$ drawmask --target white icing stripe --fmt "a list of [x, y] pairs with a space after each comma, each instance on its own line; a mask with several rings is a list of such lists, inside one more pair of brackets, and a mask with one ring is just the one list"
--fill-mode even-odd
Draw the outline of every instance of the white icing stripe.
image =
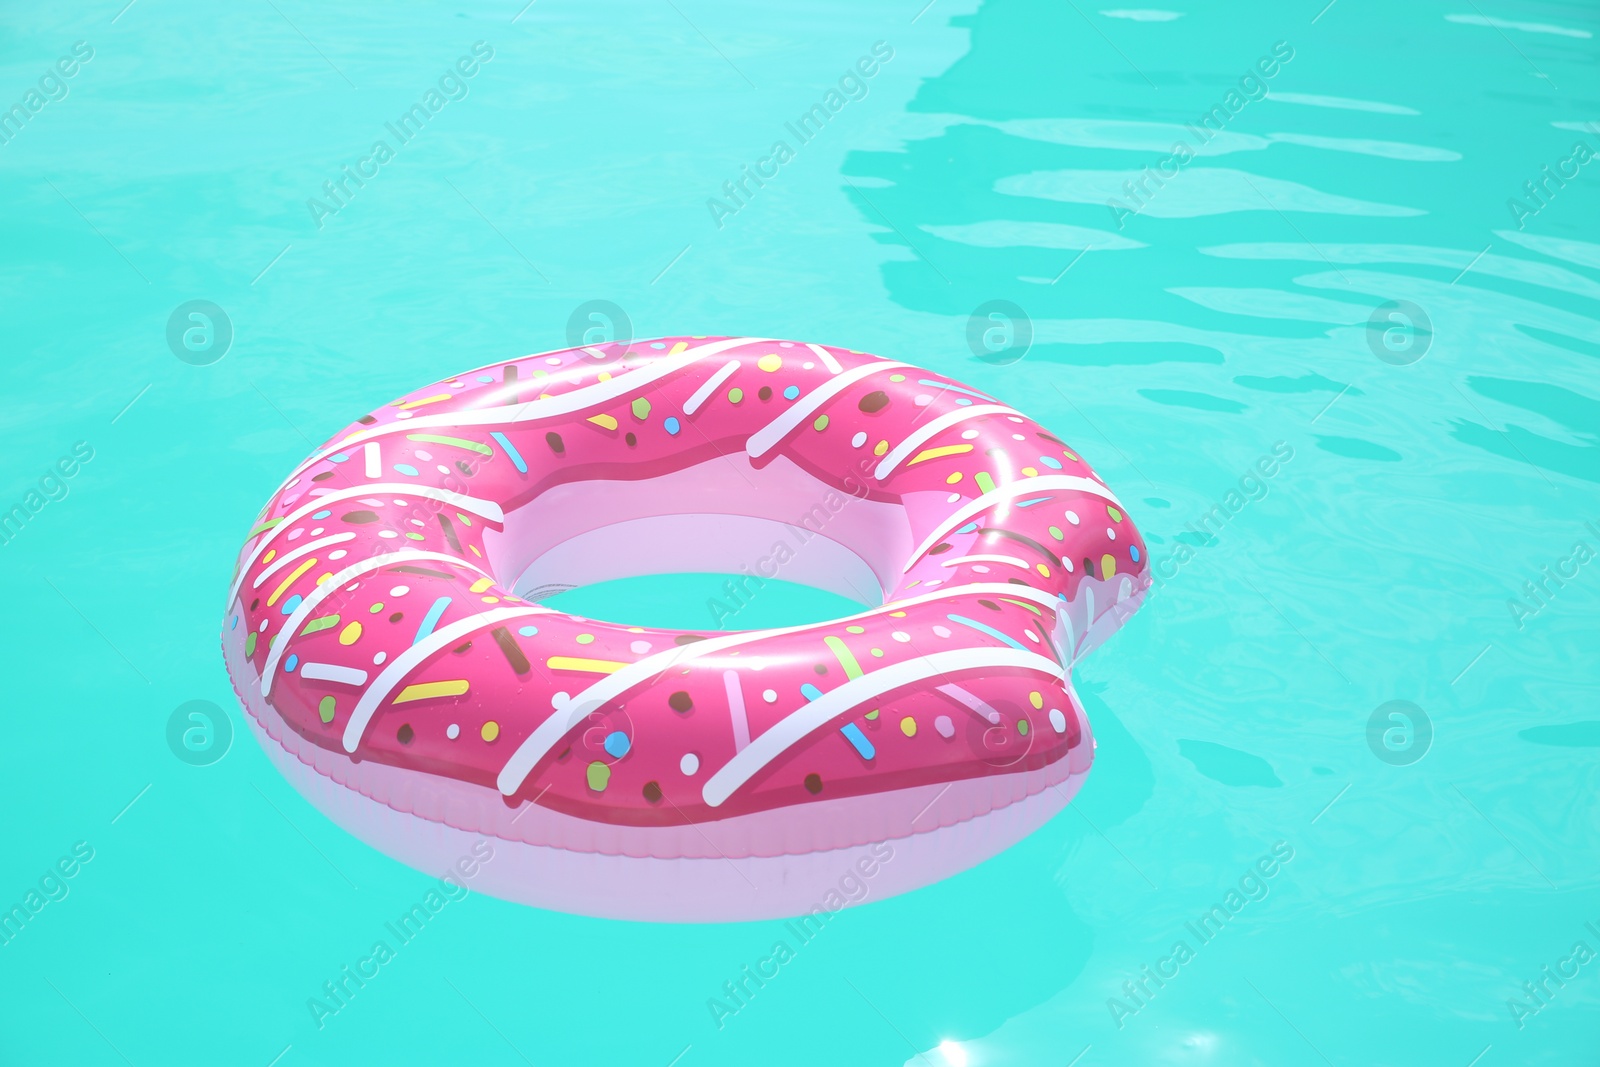
[[818, 356], [830, 373], [837, 375], [842, 372], [842, 367], [834, 356], [823, 348], [815, 344], [807, 344], [808, 348]]
[[376, 480], [382, 476], [380, 445], [375, 441], [368, 441], [364, 447], [365, 477]]
[[262, 671], [261, 692], [264, 699], [270, 692], [274, 673], [285, 651], [306, 621], [321, 603], [352, 579], [375, 573], [383, 567], [404, 562], [426, 560], [454, 563], [487, 577], [480, 569], [454, 556], [436, 552], [407, 550], [375, 556], [360, 561], [336, 573], [332, 577], [316, 586], [289, 617], [272, 645]]
[[586, 715], [633, 688], [684, 662], [767, 638], [790, 635], [867, 618], [886, 612], [963, 595], [992, 595], [1026, 600], [1058, 612], [1063, 604], [1058, 597], [1025, 586], [1008, 583], [970, 583], [895, 601], [852, 615], [825, 622], [728, 635], [680, 646], [646, 657], [607, 676], [575, 695], [567, 706], [549, 717], [517, 748], [497, 777], [497, 787], [508, 797], [516, 792], [539, 761]]
[[314, 662], [307, 662], [300, 667], [298, 672], [303, 679], [313, 681], [326, 681], [355, 686], [364, 685], [370, 676], [366, 670], [339, 665]]
[[1032, 568], [1024, 561], [1015, 557], [999, 555], [976, 554], [958, 557], [942, 561], [941, 566], [950, 567], [969, 562], [993, 562], [1013, 565], [1028, 570]]
[[514, 618], [550, 614], [552, 609], [531, 606], [495, 609], [458, 620], [433, 632], [426, 638], [407, 649], [388, 663], [360, 698], [347, 723], [341, 739], [346, 753], [354, 753], [379, 705], [413, 668], [434, 653], [460, 643], [462, 638], [476, 631]]
[[723, 675], [729, 708], [734, 741], [735, 752], [741, 751], [750, 744], [750, 739], [748, 718], [738, 671], [726, 670]]
[[696, 389], [684, 405], [683, 410], [686, 415], [692, 415], [700, 408], [716, 389], [740, 368], [741, 362], [735, 359], [729, 361]]
[[353, 540], [356, 535], [350, 531], [309, 542], [277, 559], [260, 573], [252, 583], [252, 588], [258, 588], [269, 578], [291, 562], [323, 547]]
[[862, 365], [840, 373], [804, 397], [774, 420], [750, 436], [746, 445], [746, 451], [753, 458], [758, 458], [774, 447], [819, 408], [859, 380], [881, 371], [907, 367], [906, 363], [884, 360], [878, 362]]
[[1014, 498], [1063, 491], [1077, 491], [1097, 496], [1121, 508], [1120, 502], [1109, 488], [1094, 480], [1077, 476], [1063, 475], [1048, 475], [1024, 479], [998, 488], [977, 498], [957, 511], [938, 526], [909, 557], [908, 563], [917, 561], [931, 548], [953, 531], [967, 524], [972, 518], [997, 505], [1010, 502]]
[[[544, 399], [410, 419], [353, 433], [304, 461], [290, 475], [285, 484], [330, 455], [353, 448], [356, 444], [392, 433], [411, 432], [427, 428], [442, 428], [527, 422], [574, 413], [635, 391], [706, 358], [745, 344], [761, 344], [771, 339], [759, 338], [731, 338], [687, 349], [675, 356], [668, 356], [610, 379]], [[536, 380], [518, 382], [520, 388], [534, 388]]]
[[936, 687], [939, 691], [946, 694], [992, 724], [1000, 723], [1000, 715], [991, 705], [962, 687], [952, 684], [947, 684]]
[[1038, 671], [1057, 679], [1063, 678], [1062, 668], [1052, 660], [1035, 653], [1013, 649], [973, 648], [952, 650], [898, 663], [848, 681], [784, 717], [754, 740], [707, 780], [702, 792], [706, 804], [717, 808], [748, 780], [798, 742], [842, 714], [895, 689], [954, 671], [978, 669], [1025, 669]]
[[946, 429], [969, 419], [994, 415], [1021, 415], [1016, 410], [1007, 406], [990, 404], [959, 408], [936, 418], [919, 428], [883, 457], [873, 472], [875, 478], [881, 481], [930, 439]]
[[338, 501], [376, 495], [393, 495], [430, 499], [472, 512], [495, 523], [504, 523], [504, 513], [497, 503], [417, 484], [393, 483], [375, 483], [334, 492], [317, 498], [292, 511], [281, 521], [261, 536], [245, 562], [240, 568], [230, 589], [225, 609], [230, 612], [246, 574], [267, 546], [277, 535], [303, 518]]

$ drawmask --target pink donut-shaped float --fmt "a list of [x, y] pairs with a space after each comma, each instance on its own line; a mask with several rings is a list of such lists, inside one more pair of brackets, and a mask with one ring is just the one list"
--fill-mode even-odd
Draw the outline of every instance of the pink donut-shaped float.
[[[834, 347], [754, 338], [682, 337], [570, 349], [491, 365], [419, 390], [350, 425], [293, 471], [248, 533], [229, 592], [222, 638], [228, 672], [263, 749], [298, 790], [356, 837], [425, 872], [470, 874], [472, 887], [509, 899], [586, 915], [712, 922], [798, 915], [892, 895], [960, 871], [1016, 842], [1063, 808], [1088, 771], [1094, 750], [1088, 723], [1067, 679], [1073, 663], [1130, 615], [1147, 587], [1145, 544], [1115, 496], [1074, 451], [1016, 410], [978, 391], [907, 363]], [[728, 611], [773, 577], [820, 586], [877, 606], [827, 623], [745, 632], [679, 632], [595, 621], [540, 606], [547, 591], [642, 573], [728, 572]]]

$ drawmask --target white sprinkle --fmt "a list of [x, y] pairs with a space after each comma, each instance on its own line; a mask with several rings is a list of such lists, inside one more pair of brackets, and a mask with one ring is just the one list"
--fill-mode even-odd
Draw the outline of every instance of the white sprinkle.
[[920, 394], [914, 397], [914, 406], [924, 407], [931, 403], [933, 397], [928, 394]]
[[380, 650], [373, 658], [374, 665], [380, 665], [386, 661], [387, 657], [387, 653]]
[[321, 535], [324, 531], [324, 527], [317, 527], [310, 531], [311, 536], [316, 536]]
[[905, 643], [910, 641], [910, 635], [902, 631], [893, 631], [890, 636], [898, 642]]
[[1107, 537], [1114, 541], [1116, 538], [1116, 532], [1114, 528], [1108, 527], [1106, 530]]
[[1030, 629], [1026, 628], [1025, 627], [1024, 632], [1027, 637], [1035, 643], [1040, 643], [1040, 636]]
[[965, 440], [972, 440], [979, 436], [980, 431], [974, 429], [970, 429], [963, 432], [961, 436]]
[[558, 710], [569, 703], [571, 699], [570, 694], [564, 691], [561, 691], [554, 694], [551, 699], [552, 706]]
[[408, 586], [402, 584], [394, 587], [388, 592], [391, 597], [398, 597], [406, 595], [410, 591]]
[[940, 715], [935, 718], [934, 725], [937, 733], [942, 737], [948, 739], [954, 735], [954, 726], [950, 717], [945, 715]]
[[339, 549], [329, 553], [328, 559], [333, 560], [338, 560], [343, 558], [348, 554], [347, 550]]
[[692, 776], [698, 771], [700, 763], [699, 758], [696, 753], [685, 753], [680, 762], [680, 771], [687, 776]]
[[776, 702], [777, 698], [777, 694], [773, 689], [768, 689], [763, 691], [762, 695], [765, 702], [770, 703]]
[[852, 438], [851, 442], [853, 447], [859, 448], [863, 446], [867, 439], [867, 434], [863, 431], [858, 431]]
[[1081, 522], [1079, 517], [1073, 510], [1067, 510], [1064, 515], [1072, 525], [1077, 525]]
[[397, 532], [390, 530], [383, 530], [378, 533], [381, 538], [392, 539], [398, 536]]
[[431, 461], [432, 457], [430, 453], [420, 450], [415, 453], [416, 458], [420, 461], [425, 462]]
[[408, 410], [404, 411], [401, 411], [396, 414], [396, 419], [409, 419], [413, 417], [413, 412]]
[[802, 368], [807, 371], [814, 369], [815, 363], [811, 361], [807, 361], [802, 364]]
[[979, 565], [973, 565], [972, 569], [976, 572], [985, 574], [990, 573], [990, 568], [985, 565], [977, 564]]
[[1060, 709], [1053, 708], [1048, 711], [1049, 720], [1054, 730], [1058, 733], [1065, 733], [1067, 724], [1065, 716]]
[[442, 464], [437, 464], [436, 469], [441, 473], [446, 474], [450, 474], [450, 470], [446, 465]]
[[1012, 436], [1013, 440], [1020, 441], [1026, 440], [1025, 439], [1024, 435], [1018, 434], [1013, 434]]
[[941, 638], [949, 638], [951, 635], [951, 630], [943, 625], [934, 625], [933, 630], [934, 634]]
[[446, 734], [449, 739], [454, 740], [459, 737], [460, 729], [458, 724], [452, 723], [447, 728]]
[[635, 640], [630, 645], [630, 649], [633, 653], [642, 655], [649, 652], [653, 646], [650, 642], [642, 640]]
[[1066, 570], [1070, 573], [1074, 571], [1074, 566], [1072, 560], [1066, 556], [1062, 556], [1061, 561]]

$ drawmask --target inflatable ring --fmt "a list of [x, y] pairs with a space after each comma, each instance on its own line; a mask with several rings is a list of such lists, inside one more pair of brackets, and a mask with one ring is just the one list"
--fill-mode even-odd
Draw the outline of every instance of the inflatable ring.
[[[297, 790], [358, 838], [425, 872], [472, 868], [473, 889], [575, 914], [710, 922], [795, 915], [895, 894], [958, 872], [1020, 840], [1065, 806], [1091, 765], [1090, 726], [1067, 680], [1071, 666], [1136, 608], [1147, 586], [1145, 544], [1113, 493], [1065, 443], [997, 399], [911, 364], [828, 346], [749, 338], [685, 337], [578, 348], [502, 362], [428, 386], [356, 421], [295, 469], [250, 529], [229, 590], [222, 640], [228, 671], [262, 747]], [[697, 633], [581, 619], [538, 604], [550, 590], [626, 576], [676, 571], [734, 574]], [[764, 582], [781, 576], [880, 605], [828, 623], [743, 632], [721, 631]]]

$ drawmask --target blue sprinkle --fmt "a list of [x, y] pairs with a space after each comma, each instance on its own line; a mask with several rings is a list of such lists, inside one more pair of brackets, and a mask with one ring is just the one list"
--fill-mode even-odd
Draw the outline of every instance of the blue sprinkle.
[[518, 632], [521, 636], [530, 637], [537, 635], [539, 631], [536, 626], [529, 625], [519, 628]]
[[230, 629], [236, 629], [239, 621], [239, 616], [236, 615], [232, 617], [230, 624]]
[[1042, 464], [1053, 469], [1062, 469], [1062, 463], [1058, 460], [1052, 457], [1046, 456], [1039, 457]]
[[1017, 502], [1016, 506], [1021, 507], [1029, 507], [1053, 499], [1052, 497], [1046, 496], [1044, 497], [1035, 498], [1025, 501]]
[[949, 614], [947, 619], [991, 636], [1018, 650], [1025, 651], [1031, 651], [1013, 638], [988, 625], [966, 617], [954, 614]]
[[393, 465], [393, 469], [399, 473], [410, 476], [417, 476], [418, 472], [417, 468], [409, 464], [397, 463]]
[[652, 349], [663, 349], [667, 346], [661, 342], [656, 342], [651, 344]]
[[417, 631], [412, 644], [416, 644], [432, 633], [444, 611], [451, 602], [452, 597], [438, 597], [429, 608]]
[[294, 610], [298, 608], [302, 602], [302, 596], [295, 594], [288, 598], [283, 604], [281, 610], [284, 615], [292, 614]]
[[875, 755], [875, 749], [855, 723], [849, 723], [841, 728], [841, 732], [863, 759], [872, 760]]
[[331, 510], [325, 509], [314, 514], [312, 518], [316, 520], [325, 519], [331, 515]]
[[285, 670], [289, 672], [293, 672], [298, 664], [298, 655], [292, 654], [287, 657], [285, 664]]
[[1130, 556], [1133, 562], [1138, 562], [1140, 559], [1140, 553], [1137, 547], [1130, 545], [1129, 548]]
[[802, 693], [808, 700], [813, 701], [820, 699], [823, 694], [818, 688], [809, 683], [805, 683], [800, 687]]
[[798, 398], [800, 390], [798, 386], [794, 385], [790, 385], [784, 389], [783, 396], [787, 399], [792, 400]]
[[492, 431], [490, 435], [502, 448], [520, 473], [526, 473], [528, 468], [524, 459], [504, 434], [498, 431]]
[[345, 462], [351, 457], [346, 453], [340, 452], [329, 457], [329, 460], [334, 463], [341, 463]]
[[955, 398], [955, 403], [960, 406], [965, 406], [970, 405], [974, 402], [970, 399], [964, 398]]
[[970, 533], [978, 529], [978, 522], [971, 522], [954, 532], [958, 534], [963, 534]]
[[675, 435], [679, 432], [681, 427], [678, 418], [668, 416], [664, 421], [664, 427], [670, 435]]
[[628, 736], [620, 731], [614, 731], [606, 736], [603, 743], [604, 750], [615, 759], [625, 756], [631, 747], [631, 742]]
[[483, 383], [491, 383], [495, 380], [493, 376], [485, 374], [486, 375], [480, 375], [476, 377], [476, 381]]

